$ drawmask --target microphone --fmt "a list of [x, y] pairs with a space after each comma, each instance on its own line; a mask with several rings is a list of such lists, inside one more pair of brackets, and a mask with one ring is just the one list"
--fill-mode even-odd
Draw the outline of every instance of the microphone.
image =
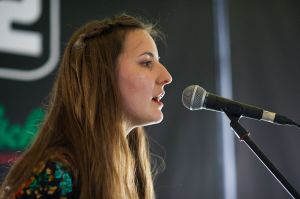
[[290, 125], [295, 125], [300, 128], [300, 125], [299, 125], [290, 119], [282, 115], [272, 112], [270, 112], [254, 106], [227, 99], [214, 94], [208, 92], [204, 89], [198, 85], [190, 85], [183, 90], [182, 97], [182, 102], [185, 107], [190, 110], [199, 110], [203, 109], [221, 112], [224, 112], [231, 115], [239, 117], [246, 117], [258, 120], [261, 120], [277, 124]]

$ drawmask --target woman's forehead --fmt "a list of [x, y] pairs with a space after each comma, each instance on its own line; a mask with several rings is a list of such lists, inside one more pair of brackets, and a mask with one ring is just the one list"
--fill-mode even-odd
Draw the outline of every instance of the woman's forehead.
[[146, 30], [138, 29], [139, 30], [130, 31], [126, 37], [124, 44], [124, 53], [134, 54], [138, 56], [144, 54], [151, 54], [155, 57], [158, 58], [157, 46], [156, 46], [155, 42], [151, 36]]

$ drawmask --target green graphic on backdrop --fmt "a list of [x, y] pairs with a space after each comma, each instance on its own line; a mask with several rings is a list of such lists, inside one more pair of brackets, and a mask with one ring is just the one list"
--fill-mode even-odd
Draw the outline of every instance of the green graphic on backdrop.
[[0, 107], [0, 150], [5, 151], [7, 150], [12, 151], [21, 150], [25, 149], [28, 145], [33, 139], [38, 129], [38, 126], [44, 117], [44, 112], [41, 108], [37, 108], [32, 111], [27, 117], [23, 125], [19, 124], [11, 124], [9, 120], [6, 118], [5, 113], [5, 109], [1, 104]]

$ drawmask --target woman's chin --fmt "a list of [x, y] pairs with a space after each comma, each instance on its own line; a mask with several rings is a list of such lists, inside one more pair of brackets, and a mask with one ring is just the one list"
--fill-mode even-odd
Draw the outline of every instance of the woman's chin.
[[156, 124], [158, 124], [162, 122], [163, 118], [163, 114], [160, 114], [160, 115], [152, 119], [151, 121], [147, 122], [145, 126]]

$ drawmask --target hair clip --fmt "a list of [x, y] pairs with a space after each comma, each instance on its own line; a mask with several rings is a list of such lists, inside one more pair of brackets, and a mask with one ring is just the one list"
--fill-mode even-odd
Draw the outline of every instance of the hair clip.
[[86, 34], [84, 33], [82, 34], [81, 34], [77, 40], [73, 45], [73, 48], [80, 49], [85, 47], [85, 43], [84, 42]]

